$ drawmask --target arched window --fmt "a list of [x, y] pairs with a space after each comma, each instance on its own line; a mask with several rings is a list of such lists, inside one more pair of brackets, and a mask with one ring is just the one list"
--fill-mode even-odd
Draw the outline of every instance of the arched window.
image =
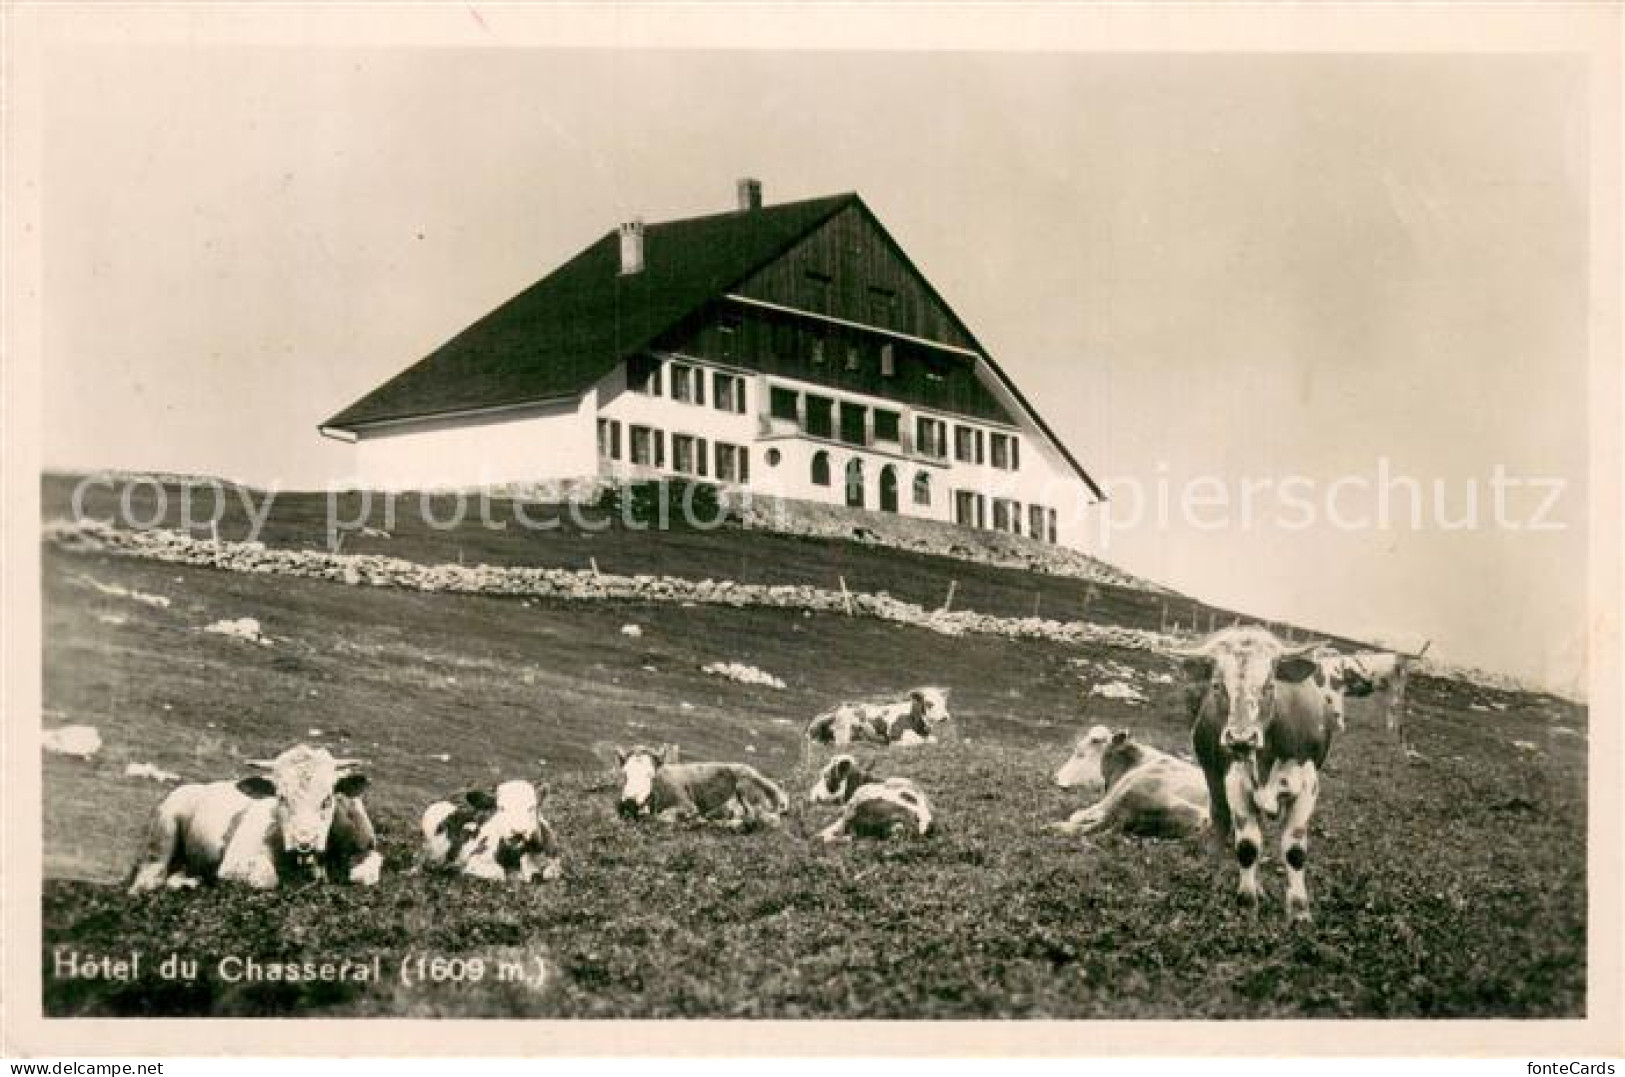
[[829, 486], [831, 481], [829, 454], [824, 451], [818, 451], [813, 456], [811, 462], [811, 480], [814, 485]]
[[899, 510], [898, 483], [896, 468], [891, 465], [886, 465], [881, 470], [879, 478], [879, 507], [881, 511], [894, 513]]
[[845, 470], [846, 503], [847, 507], [863, 508], [865, 504], [864, 473], [862, 459], [854, 457], [848, 461]]
[[916, 473], [913, 480], [913, 503], [920, 506], [929, 506], [931, 502], [931, 478], [928, 472], [921, 470]]

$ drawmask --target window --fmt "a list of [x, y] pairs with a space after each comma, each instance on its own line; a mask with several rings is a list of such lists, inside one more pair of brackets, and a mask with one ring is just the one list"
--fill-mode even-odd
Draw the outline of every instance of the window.
[[1048, 510], [1047, 541], [1052, 544], [1056, 544], [1058, 540], [1057, 515], [1056, 510], [1052, 508]]
[[718, 481], [743, 483], [748, 482], [748, 449], [718, 441], [715, 445], [715, 474]]
[[821, 338], [817, 338], [812, 341], [810, 355], [810, 361], [815, 365], [822, 365], [825, 361], [825, 341]]
[[896, 444], [900, 442], [900, 416], [898, 412], [882, 409], [875, 409], [873, 418], [874, 426], [874, 440]]
[[991, 462], [994, 467], [1006, 470], [1017, 470], [1019, 466], [1019, 438], [1014, 435], [1008, 435], [1000, 433], [993, 433], [990, 438], [991, 444]]
[[970, 427], [955, 426], [955, 459], [960, 462], [980, 464], [983, 459], [982, 447], [983, 443], [981, 431]]
[[716, 409], [728, 412], [743, 414], [746, 409], [744, 377], [718, 371], [713, 373], [713, 401]]
[[707, 476], [707, 442], [703, 439], [684, 434], [675, 434], [672, 439], [673, 457], [673, 469], [684, 474]]
[[[743, 327], [743, 318], [738, 313], [724, 313], [717, 323], [719, 350], [722, 357], [731, 358], [736, 354], [738, 338]], [[703, 403], [703, 388], [701, 389], [702, 399], [698, 402]]]
[[631, 463], [638, 465], [656, 467], [664, 467], [665, 458], [664, 431], [641, 426], [631, 426], [630, 434]]
[[993, 528], [997, 530], [1019, 534], [1021, 529], [1020, 514], [1020, 503], [997, 497], [993, 502]]
[[1046, 508], [1039, 505], [1030, 505], [1028, 512], [1028, 534], [1035, 539], [1042, 539], [1046, 531]]
[[598, 451], [600, 456], [620, 461], [622, 453], [622, 425], [620, 421], [600, 418], [597, 423], [598, 437]]
[[846, 506], [856, 508], [863, 508], [865, 504], [865, 487], [863, 463], [861, 458], [854, 457], [848, 461], [845, 471], [845, 484]]
[[782, 452], [776, 447], [767, 449], [765, 456], [767, 462], [770, 467], [777, 467], [782, 459]]
[[859, 347], [855, 342], [847, 346], [845, 366], [848, 371], [856, 371], [860, 369], [861, 365], [861, 356]]
[[813, 456], [811, 462], [811, 472], [810, 477], [813, 484], [826, 487], [831, 484], [829, 454], [824, 451], [818, 451]]
[[798, 408], [799, 394], [793, 390], [775, 387], [770, 390], [770, 414], [772, 418], [794, 421], [798, 419]]
[[887, 378], [896, 377], [894, 346], [889, 342], [882, 345], [880, 352], [880, 367], [882, 376]]
[[627, 369], [628, 390], [655, 396], [662, 396], [661, 381], [661, 364], [659, 360], [647, 355], [638, 355], [628, 360]]
[[941, 420], [919, 417], [916, 423], [916, 451], [922, 455], [936, 459], [943, 459], [946, 455], [946, 424]]
[[840, 439], [848, 444], [863, 445], [867, 443], [867, 409], [861, 405], [844, 402], [840, 405]]
[[955, 492], [955, 522], [963, 526], [979, 528], [985, 526], [985, 498], [973, 491], [959, 490]]
[[669, 369], [671, 397], [675, 402], [695, 403], [695, 370], [687, 365], [672, 363]]
[[834, 437], [833, 402], [830, 398], [808, 394], [805, 399], [806, 415], [806, 433], [810, 436], [829, 439]]
[[922, 470], [915, 473], [913, 481], [913, 501], [916, 506], [929, 506], [931, 502], [931, 475], [927, 472]]

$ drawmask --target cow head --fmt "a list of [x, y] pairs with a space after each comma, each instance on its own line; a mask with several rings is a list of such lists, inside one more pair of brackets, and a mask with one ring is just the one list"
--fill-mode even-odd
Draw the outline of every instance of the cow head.
[[[525, 854], [545, 852], [539, 818], [540, 803], [545, 793], [527, 780], [510, 780], [497, 785], [494, 797], [488, 797], [492, 814], [484, 828], [482, 836], [495, 844], [494, 859], [506, 872], [518, 869]], [[473, 803], [473, 793], [468, 797]]]
[[623, 816], [632, 817], [648, 814], [655, 773], [660, 767], [677, 761], [679, 753], [677, 746], [668, 744], [657, 750], [640, 745], [624, 750], [617, 748], [616, 755], [623, 781], [617, 809]]
[[1112, 738], [1112, 732], [1105, 725], [1095, 725], [1076, 741], [1072, 754], [1054, 775], [1054, 783], [1063, 788], [1085, 787], [1091, 789], [1097, 789], [1103, 786], [1102, 755]]
[[826, 764], [817, 780], [808, 792], [808, 800], [812, 803], [843, 803], [849, 801], [856, 789], [872, 780], [868, 774], [860, 770], [856, 761], [851, 755], [837, 755]]
[[909, 694], [914, 716], [924, 721], [926, 730], [934, 730], [939, 726], [951, 720], [948, 704], [950, 689], [939, 687], [921, 687], [912, 690]]
[[1134, 740], [1132, 733], [1127, 728], [1114, 731], [1100, 756], [1100, 768], [1104, 785], [1109, 789], [1125, 774], [1144, 763], [1149, 755], [1146, 747]]
[[1183, 660], [1186, 677], [1203, 692], [1202, 707], [1210, 707], [1223, 724], [1219, 736], [1220, 745], [1236, 755], [1248, 756], [1263, 746], [1266, 727], [1273, 718], [1276, 680], [1298, 682], [1312, 675], [1318, 667], [1314, 653], [1322, 646], [1317, 642], [1287, 649], [1273, 634], [1261, 628], [1245, 627], [1223, 630], [1197, 648], [1173, 652]]
[[283, 851], [309, 867], [326, 848], [335, 810], [335, 795], [358, 796], [366, 789], [367, 777], [356, 769], [360, 764], [358, 760], [334, 758], [327, 750], [299, 745], [284, 752], [272, 760], [248, 760], [249, 765], [263, 772], [240, 780], [236, 785], [239, 791], [253, 798], [275, 797], [274, 818]]

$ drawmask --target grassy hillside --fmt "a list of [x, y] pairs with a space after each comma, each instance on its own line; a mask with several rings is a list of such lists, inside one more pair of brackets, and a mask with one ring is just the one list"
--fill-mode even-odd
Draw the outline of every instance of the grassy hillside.
[[[514, 502], [493, 499], [487, 512], [493, 527], [479, 521], [477, 503], [467, 504], [468, 519], [453, 530], [438, 530], [425, 521], [454, 519], [458, 505], [452, 497], [397, 496], [392, 519], [382, 496], [337, 495], [331, 511], [326, 493], [277, 493], [267, 522], [256, 537], [271, 547], [329, 550], [329, 519], [343, 522], [342, 552], [386, 555], [429, 564], [543, 565], [585, 570], [595, 562], [604, 573], [669, 575], [694, 579], [731, 579], [739, 583], [837, 585], [842, 578], [853, 591], [888, 594], [932, 609], [942, 604], [953, 586], [953, 608], [1011, 617], [1038, 615], [1059, 620], [1088, 620], [1154, 630], [1173, 623], [1201, 629], [1229, 623], [1243, 614], [1180, 596], [845, 541], [733, 528], [697, 529], [675, 523], [667, 529], [631, 530], [609, 516], [606, 530], [584, 527], [558, 506], [526, 504], [522, 509], [534, 520], [557, 522], [556, 528], [530, 529], [517, 526]], [[81, 505], [86, 518], [128, 518], [149, 526], [180, 527], [183, 515], [181, 487], [171, 482], [160, 501], [150, 486], [88, 486]], [[42, 515], [47, 519], [72, 519], [75, 476], [50, 476], [42, 484]], [[228, 489], [218, 530], [222, 539], [243, 540], [250, 536], [251, 521], [238, 487]], [[194, 520], [213, 515], [214, 496], [204, 492], [192, 506]], [[264, 500], [263, 492], [245, 491], [257, 506]], [[362, 534], [363, 526], [386, 532], [388, 536]], [[589, 526], [601, 518], [588, 514]], [[207, 538], [207, 528], [192, 533]]]
[[[1277, 865], [1266, 864], [1271, 903], [1254, 916], [1232, 906], [1233, 867], [1204, 844], [1105, 838], [1088, 847], [1040, 831], [1087, 800], [1048, 782], [1080, 725], [1130, 725], [1153, 743], [1181, 750], [1188, 736], [1172, 664], [1150, 653], [939, 634], [877, 621], [780, 610], [528, 600], [411, 592], [192, 568], [45, 550], [45, 724], [96, 724], [107, 743], [95, 761], [45, 760], [45, 969], [54, 951], [184, 953], [204, 963], [197, 982], [44, 980], [49, 1014], [182, 1014], [969, 1017], [976, 1016], [1575, 1016], [1583, 1011], [1585, 935], [1585, 710], [1565, 703], [1419, 678], [1410, 695], [1412, 740], [1427, 762], [1410, 766], [1370, 709], [1356, 702], [1326, 781], [1309, 861], [1319, 920], [1311, 930], [1282, 931]], [[944, 833], [928, 842], [825, 849], [805, 840], [831, 813], [801, 803], [784, 831], [739, 835], [631, 824], [615, 818], [606, 744], [677, 741], [688, 757], [750, 760], [800, 795], [817, 765], [799, 741], [801, 723], [835, 699], [921, 683], [952, 686], [956, 734], [947, 744], [890, 752], [877, 766], [918, 779], [935, 798]], [[117, 886], [164, 785], [123, 775], [127, 762], [152, 762], [192, 779], [221, 777], [301, 739], [367, 758], [389, 870], [379, 888], [311, 887], [263, 895], [221, 890], [127, 898]], [[829, 580], [924, 600], [958, 578], [965, 604], [994, 612], [1081, 602], [1081, 584], [888, 551], [759, 535], [530, 536], [466, 530], [454, 537], [398, 526], [378, 551], [435, 560], [577, 564], [595, 555], [605, 570]], [[521, 889], [405, 875], [422, 806], [448, 793], [518, 775], [550, 783], [547, 813], [568, 847], [565, 880]], [[267, 960], [381, 959], [382, 985], [242, 986], [208, 972], [227, 953]], [[543, 962], [547, 982], [401, 985], [397, 972], [416, 955]], [[286, 500], [267, 542], [319, 543], [321, 503]], [[1090, 616], [1156, 628], [1160, 607], [1102, 586]], [[716, 659], [746, 661], [784, 679], [785, 690], [737, 685], [699, 672]], [[248, 615], [261, 621], [269, 647], [198, 631], [211, 621]], [[1088, 685], [1127, 678], [1149, 695], [1145, 706], [1086, 696]], [[167, 606], [119, 595], [114, 588], [170, 600]]]

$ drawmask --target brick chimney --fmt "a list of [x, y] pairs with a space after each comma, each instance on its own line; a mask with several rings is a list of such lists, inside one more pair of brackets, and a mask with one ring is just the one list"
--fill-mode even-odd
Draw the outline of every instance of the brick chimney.
[[644, 225], [641, 219], [634, 219], [623, 223], [619, 227], [620, 249], [620, 275], [634, 275], [642, 272], [644, 268]]
[[760, 180], [752, 178], [740, 178], [737, 183], [737, 189], [738, 211], [743, 212], [757, 210], [762, 207], [762, 185]]

